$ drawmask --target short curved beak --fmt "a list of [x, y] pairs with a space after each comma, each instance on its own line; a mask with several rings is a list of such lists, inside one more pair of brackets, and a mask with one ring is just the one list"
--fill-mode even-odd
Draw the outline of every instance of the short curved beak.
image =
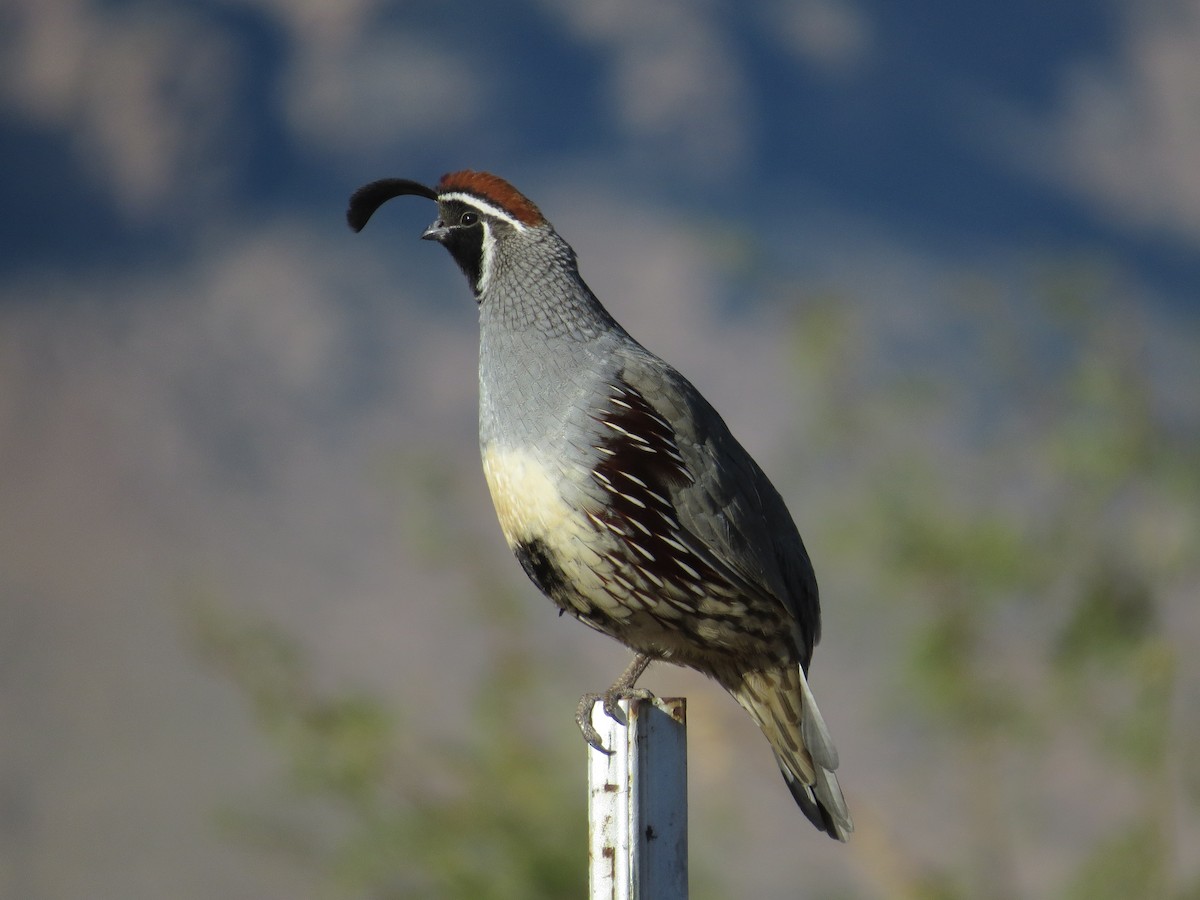
[[441, 219], [438, 219], [427, 228], [421, 235], [421, 239], [442, 242], [449, 230], [444, 224]]

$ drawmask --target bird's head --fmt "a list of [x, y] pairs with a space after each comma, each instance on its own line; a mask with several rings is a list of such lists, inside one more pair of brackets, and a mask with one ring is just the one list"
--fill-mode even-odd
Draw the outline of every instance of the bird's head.
[[435, 189], [408, 179], [383, 179], [363, 186], [352, 195], [347, 212], [347, 221], [355, 232], [361, 231], [373, 214], [383, 203], [397, 196], [414, 195], [433, 200], [438, 204], [438, 218], [422, 233], [421, 238], [439, 242], [449, 251], [466, 276], [477, 297], [484, 295], [491, 278], [497, 243], [548, 225], [537, 207], [505, 180], [489, 173], [464, 170], [444, 175]]

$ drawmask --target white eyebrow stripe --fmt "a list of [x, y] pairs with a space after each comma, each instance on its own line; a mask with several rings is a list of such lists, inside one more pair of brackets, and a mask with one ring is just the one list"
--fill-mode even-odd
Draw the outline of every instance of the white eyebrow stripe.
[[473, 207], [486, 215], [503, 220], [519, 231], [523, 232], [527, 230], [527, 226], [502, 209], [491, 204], [471, 194], [456, 191], [438, 194], [438, 202], [451, 201], [460, 202]]

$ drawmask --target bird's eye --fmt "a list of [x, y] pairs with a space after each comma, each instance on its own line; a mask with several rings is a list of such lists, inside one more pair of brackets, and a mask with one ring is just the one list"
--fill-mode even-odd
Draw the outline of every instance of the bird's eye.
[[477, 223], [479, 219], [478, 213], [473, 212], [464, 212], [460, 218], [460, 224], [463, 226], [471, 226]]

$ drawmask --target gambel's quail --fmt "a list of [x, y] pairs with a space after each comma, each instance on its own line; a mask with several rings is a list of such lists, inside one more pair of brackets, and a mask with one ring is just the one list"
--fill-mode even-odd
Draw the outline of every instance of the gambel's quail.
[[589, 716], [596, 701], [620, 720], [617, 698], [648, 695], [633, 685], [654, 659], [691, 667], [717, 680], [748, 712], [767, 737], [794, 799], [817, 828], [842, 841], [854, 829], [837, 778], [838, 756], [805, 677], [820, 632], [818, 589], [808, 554], [779, 493], [704, 397], [676, 370], [641, 346], [617, 323], [579, 276], [575, 254], [533, 203], [502, 179], [484, 172], [461, 171], [445, 175], [435, 189], [404, 179], [377, 180], [353, 193], [346, 218], [359, 232], [379, 206], [393, 197], [410, 194], [437, 201], [438, 217], [421, 236], [446, 246], [473, 289], [480, 312], [480, 443], [485, 474], [505, 538], [528, 576], [559, 608], [634, 650], [634, 662], [607, 693], [584, 695], [576, 718], [590, 744], [603, 749]]

